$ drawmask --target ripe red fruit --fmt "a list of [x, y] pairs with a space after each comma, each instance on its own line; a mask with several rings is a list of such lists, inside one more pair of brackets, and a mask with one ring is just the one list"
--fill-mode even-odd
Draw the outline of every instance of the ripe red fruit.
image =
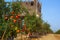
[[16, 18], [18, 19], [19, 17], [17, 14]]
[[14, 23], [16, 23], [16, 20], [13, 20]]
[[9, 17], [12, 18], [14, 18], [14, 16]]

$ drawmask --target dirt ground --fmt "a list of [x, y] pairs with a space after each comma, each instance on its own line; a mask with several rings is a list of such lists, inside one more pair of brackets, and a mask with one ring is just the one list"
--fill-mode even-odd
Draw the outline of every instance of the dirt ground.
[[14, 40], [54, 40], [60, 40], [60, 34], [48, 34], [39, 38], [34, 38], [30, 39], [29, 37], [29, 39], [25, 37], [27, 36], [22, 36], [22, 39], [21, 38], [21, 36], [19, 34], [17, 38], [14, 38]]
[[40, 40], [60, 40], [60, 34], [49, 34], [45, 36], [41, 36], [43, 37], [38, 39]]

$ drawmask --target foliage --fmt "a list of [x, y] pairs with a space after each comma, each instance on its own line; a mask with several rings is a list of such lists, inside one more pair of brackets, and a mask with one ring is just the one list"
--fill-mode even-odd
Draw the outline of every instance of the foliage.
[[[29, 31], [32, 32], [36, 32], [45, 33], [49, 33], [53, 31], [50, 29], [50, 25], [47, 23], [43, 21], [41, 17], [38, 18], [38, 16], [37, 18], [34, 12], [33, 15], [30, 15], [30, 14], [26, 7], [22, 6], [20, 2], [16, 2], [15, 4], [15, 2], [11, 3], [8, 4], [10, 5], [6, 5], [6, 2], [3, 1], [2, 3], [1, 1], [3, 0], [0, 1], [1, 3], [0, 6], [0, 36], [3, 38], [9, 38], [7, 37], [12, 36], [12, 33], [14, 37], [15, 35], [16, 37], [17, 33], [26, 32], [28, 33]], [[24, 15], [24, 13], [25, 13], [25, 14]]]
[[44, 34], [48, 33], [52, 33], [54, 32], [50, 29], [50, 25], [46, 22], [45, 21], [42, 25], [42, 29], [43, 33], [46, 33]]
[[35, 14], [32, 15], [32, 16], [29, 14], [28, 13], [25, 17], [25, 19], [24, 19], [27, 26], [27, 30], [28, 29], [32, 32], [37, 32], [35, 31], [39, 32], [41, 28], [42, 20], [41, 18], [37, 18]]
[[[5, 2], [1, 0], [2, 2], [0, 5], [0, 20], [1, 18], [0, 23], [0, 36], [3, 38], [1, 39], [6, 38], [12, 35], [11, 33], [13, 32], [13, 34], [18, 32], [19, 33], [21, 29], [19, 28], [22, 27], [21, 25], [23, 23], [21, 22], [24, 17], [23, 15], [21, 16], [20, 14], [24, 13], [22, 12], [27, 12], [23, 9], [26, 9], [19, 4], [21, 3], [15, 3], [17, 4], [12, 3], [10, 6], [10, 4], [8, 5], [7, 6]], [[16, 33], [14, 36], [17, 35]], [[11, 6], [12, 6], [12, 7], [11, 8]], [[11, 11], [11, 9], [12, 9], [12, 10]]]
[[59, 30], [54, 33], [59, 34], [60, 34], [60, 30]]

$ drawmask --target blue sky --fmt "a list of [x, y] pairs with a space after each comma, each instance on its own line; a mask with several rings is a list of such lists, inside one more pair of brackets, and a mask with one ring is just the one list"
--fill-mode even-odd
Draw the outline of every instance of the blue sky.
[[[42, 9], [42, 17], [44, 21], [49, 23], [51, 25], [51, 29], [54, 31], [58, 31], [56, 30], [60, 29], [60, 0], [40, 0], [38, 1], [42, 4], [41, 8], [42, 7], [41, 11]], [[5, 0], [8, 1], [12, 1], [10, 0]]]
[[60, 29], [60, 0], [39, 0], [39, 1], [42, 5], [42, 16], [43, 20], [47, 22], [51, 25], [51, 29], [54, 31], [58, 31], [56, 30]]

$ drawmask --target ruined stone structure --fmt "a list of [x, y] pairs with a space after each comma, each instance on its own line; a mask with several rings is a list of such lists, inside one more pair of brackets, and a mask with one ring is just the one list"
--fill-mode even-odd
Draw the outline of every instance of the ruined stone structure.
[[31, 15], [33, 15], [34, 11], [36, 15], [40, 17], [41, 17], [41, 4], [37, 1], [39, 0], [34, 0], [32, 1], [28, 1], [22, 2], [22, 5], [26, 7]]

